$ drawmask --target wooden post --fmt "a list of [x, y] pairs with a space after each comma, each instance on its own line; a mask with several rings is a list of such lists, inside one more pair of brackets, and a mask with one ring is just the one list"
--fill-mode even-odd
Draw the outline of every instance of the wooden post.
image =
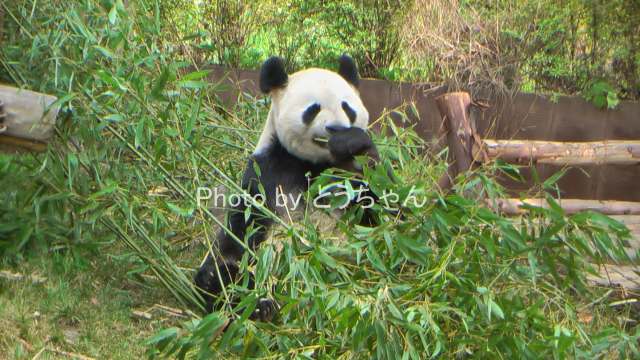
[[475, 160], [475, 154], [474, 150], [480, 147], [475, 143], [480, 140], [476, 130], [475, 120], [470, 114], [469, 108], [472, 103], [470, 95], [465, 92], [454, 92], [445, 94], [438, 96], [435, 100], [443, 120], [444, 127], [449, 148], [449, 162], [450, 164], [448, 174], [444, 176], [438, 182], [439, 186], [444, 189], [451, 187], [453, 180], [458, 174], [463, 173], [471, 169]]

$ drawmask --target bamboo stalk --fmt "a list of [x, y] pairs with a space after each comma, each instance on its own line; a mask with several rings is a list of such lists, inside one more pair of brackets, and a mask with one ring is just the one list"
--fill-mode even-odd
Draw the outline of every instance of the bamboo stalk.
[[592, 142], [563, 142], [516, 140], [500, 140], [486, 139], [482, 141], [489, 158], [498, 158], [511, 163], [528, 163], [533, 162], [549, 164], [568, 165], [601, 164], [620, 164], [624, 165], [640, 163], [640, 141], [624, 141], [612, 140]]
[[[617, 201], [584, 200], [580, 199], [557, 199], [558, 203], [567, 214], [573, 214], [578, 212], [587, 210], [599, 212], [606, 215], [640, 215], [640, 202]], [[524, 213], [523, 205], [527, 205], [545, 208], [549, 208], [545, 199], [520, 199], [510, 198], [508, 199], [496, 199], [494, 204], [497, 210], [507, 215], [518, 215]]]

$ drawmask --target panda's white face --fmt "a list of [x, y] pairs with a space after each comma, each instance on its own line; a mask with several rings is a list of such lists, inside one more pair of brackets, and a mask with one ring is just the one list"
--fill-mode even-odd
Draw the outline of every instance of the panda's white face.
[[311, 68], [290, 75], [286, 86], [275, 90], [271, 92], [272, 104], [268, 119], [256, 150], [257, 154], [269, 145], [275, 133], [283, 146], [292, 154], [302, 159], [316, 163], [333, 161], [332, 157], [328, 149], [326, 139], [330, 138], [330, 133], [341, 128], [356, 127], [366, 129], [368, 125], [369, 115], [360, 98], [356, 89], [340, 75], [334, 72], [322, 69]]

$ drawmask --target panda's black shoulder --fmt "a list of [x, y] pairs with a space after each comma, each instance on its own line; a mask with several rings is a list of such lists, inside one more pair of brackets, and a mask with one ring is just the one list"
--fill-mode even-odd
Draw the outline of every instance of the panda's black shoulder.
[[289, 152], [280, 142], [276, 137], [269, 146], [258, 153], [254, 153], [249, 159], [243, 177], [242, 185], [245, 189], [254, 194], [259, 190], [258, 183], [261, 183], [268, 194], [275, 191], [275, 186], [282, 186], [286, 188], [293, 186], [301, 186], [303, 187], [307, 185], [307, 175], [314, 177], [330, 166], [324, 163], [318, 164], [301, 159]]

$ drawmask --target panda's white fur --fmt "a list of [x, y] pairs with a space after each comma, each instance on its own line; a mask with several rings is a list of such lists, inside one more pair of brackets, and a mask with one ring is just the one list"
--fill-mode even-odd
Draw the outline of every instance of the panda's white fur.
[[[270, 147], [276, 134], [282, 145], [291, 153], [302, 159], [316, 163], [334, 161], [325, 143], [319, 142], [315, 139], [329, 137], [327, 126], [359, 127], [366, 130], [369, 120], [369, 115], [360, 98], [358, 91], [339, 74], [324, 69], [310, 68], [290, 75], [286, 87], [275, 89], [270, 93], [272, 101], [268, 117], [254, 153], [258, 154]], [[301, 116], [306, 109], [314, 104], [318, 104], [321, 109], [309, 126], [301, 121]], [[356, 119], [352, 124], [342, 107], [344, 101], [355, 111]]]

